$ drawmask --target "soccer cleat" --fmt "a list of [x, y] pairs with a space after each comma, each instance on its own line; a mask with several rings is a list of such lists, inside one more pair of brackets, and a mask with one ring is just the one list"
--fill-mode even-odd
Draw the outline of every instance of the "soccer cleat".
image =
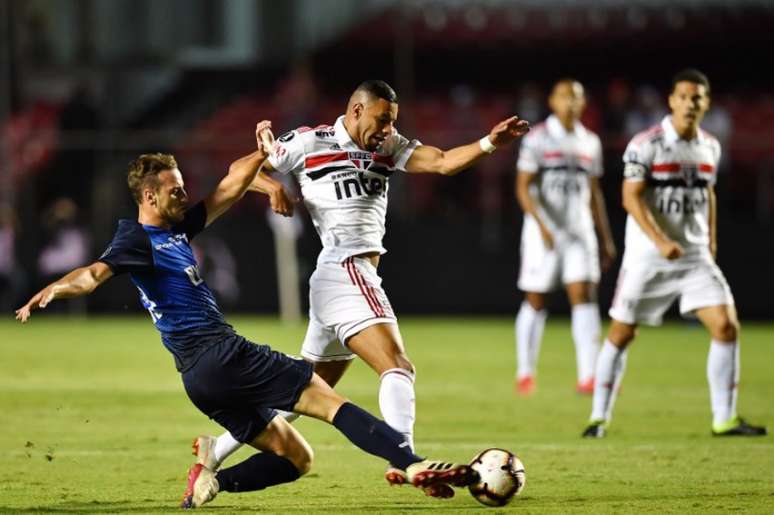
[[534, 377], [530, 375], [526, 375], [517, 379], [516, 388], [516, 393], [521, 396], [529, 396], [533, 394], [536, 388], [536, 383]]
[[748, 423], [740, 417], [736, 417], [723, 424], [713, 427], [712, 432], [712, 436], [763, 436], [767, 435], [767, 430], [765, 426], [755, 426]]
[[576, 393], [583, 395], [592, 395], [594, 392], [594, 379], [593, 377], [584, 381], [576, 383]]
[[478, 479], [478, 475], [470, 466], [439, 461], [424, 460], [409, 465], [406, 470], [406, 477], [409, 483], [416, 487], [424, 490], [427, 495], [432, 495], [433, 490], [431, 487], [438, 485], [445, 485], [459, 487], [467, 486], [473, 483]]
[[220, 465], [220, 464], [215, 457], [215, 446], [217, 441], [217, 437], [204, 435], [195, 438], [192, 443], [192, 454], [197, 457], [195, 463], [201, 464], [211, 470], [216, 472]]
[[219, 491], [219, 484], [213, 471], [199, 463], [196, 463], [189, 469], [187, 486], [181, 504], [181, 508], [186, 509], [190, 509], [199, 507], [208, 502], [212, 501], [216, 496]]
[[[421, 488], [427, 496], [439, 498], [450, 498], [455, 495], [454, 491], [449, 485], [442, 483], [435, 483]], [[385, 480], [392, 486], [401, 486], [408, 483], [406, 473], [402, 470], [389, 465], [385, 473]]]
[[586, 428], [582, 434], [582, 438], [603, 438], [606, 436], [606, 432], [605, 425], [604, 421], [594, 421]]

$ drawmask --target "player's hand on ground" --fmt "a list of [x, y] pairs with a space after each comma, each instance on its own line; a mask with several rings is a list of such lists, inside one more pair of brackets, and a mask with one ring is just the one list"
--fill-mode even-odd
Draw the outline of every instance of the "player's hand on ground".
[[274, 138], [271, 128], [272, 125], [271, 121], [263, 120], [256, 125], [256, 138], [258, 149], [263, 151], [268, 156], [273, 152]]
[[539, 226], [542, 239], [545, 246], [548, 250], [552, 250], [555, 244], [553, 235], [551, 231], [547, 229], [543, 224]]
[[669, 260], [674, 260], [679, 258], [684, 255], [684, 250], [678, 243], [668, 239], [656, 241], [656, 245], [661, 255], [665, 258]]
[[614, 263], [617, 256], [617, 249], [613, 241], [603, 242], [601, 249], [601, 266], [603, 271], [606, 271], [610, 269]]
[[43, 309], [55, 298], [55, 285], [50, 285], [45, 288], [32, 297], [24, 306], [15, 311], [16, 319], [23, 323], [27, 321], [31, 315], [31, 311], [35, 309]]
[[280, 184], [278, 188], [269, 192], [270, 205], [273, 212], [282, 216], [291, 217], [294, 213], [294, 207], [298, 200], [290, 196], [282, 184]]
[[526, 134], [530, 129], [529, 124], [526, 120], [522, 120], [517, 116], [514, 116], [502, 121], [494, 126], [490, 132], [489, 137], [491, 143], [497, 147], [511, 143], [513, 140]]

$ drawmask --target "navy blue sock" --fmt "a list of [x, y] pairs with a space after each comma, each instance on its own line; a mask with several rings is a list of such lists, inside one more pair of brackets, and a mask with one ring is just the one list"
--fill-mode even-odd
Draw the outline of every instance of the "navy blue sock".
[[243, 492], [260, 490], [270, 486], [294, 481], [300, 477], [298, 469], [287, 459], [271, 452], [261, 452], [231, 467], [218, 471], [216, 477], [220, 486], [220, 491], [237, 492]]
[[355, 405], [349, 402], [342, 405], [333, 419], [333, 425], [347, 437], [354, 444], [366, 452], [381, 457], [400, 469], [404, 469], [410, 465], [423, 459], [414, 454], [406, 443], [404, 437], [387, 424]]

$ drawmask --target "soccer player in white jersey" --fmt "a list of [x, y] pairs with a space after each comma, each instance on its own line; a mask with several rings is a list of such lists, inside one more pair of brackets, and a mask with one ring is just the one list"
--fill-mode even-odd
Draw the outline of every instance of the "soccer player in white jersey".
[[[585, 107], [584, 87], [574, 79], [563, 79], [556, 83], [549, 98], [549, 105], [553, 113], [522, 140], [517, 166], [516, 197], [525, 215], [521, 239], [521, 261], [518, 285], [525, 297], [516, 319], [517, 374], [516, 393], [528, 396], [534, 392], [539, 351], [546, 319], [545, 296], [561, 283], [565, 287], [572, 310], [572, 332], [577, 358], [577, 392], [587, 394], [593, 393], [595, 363], [601, 333], [599, 310], [595, 299], [600, 273], [600, 250], [603, 268], [609, 267], [616, 254], [599, 180], [603, 172], [601, 144], [597, 135], [583, 126], [579, 120]], [[599, 252], [595, 228], [601, 239]]]
[[694, 314], [707, 329], [711, 338], [707, 367], [712, 413], [712, 434], [718, 436], [753, 436], [766, 434], [766, 428], [749, 424], [737, 415], [736, 407], [739, 378], [739, 325], [730, 288], [716, 263], [716, 200], [714, 188], [721, 150], [716, 139], [698, 127], [710, 104], [710, 86], [707, 77], [697, 70], [687, 69], [674, 76], [669, 102], [671, 113], [658, 125], [635, 136], [624, 153], [623, 205], [628, 213], [624, 255], [616, 292], [610, 311], [611, 325], [597, 362], [596, 380], [590, 424], [583, 433], [584, 437], [604, 437], [625, 368], [627, 347], [633, 341], [637, 324], [660, 325], [664, 311], [679, 297], [681, 314]]
[[[377, 273], [380, 255], [386, 252], [383, 246], [389, 177], [395, 172], [457, 174], [483, 157], [529, 131], [528, 123], [514, 116], [497, 124], [481, 140], [445, 151], [404, 137], [397, 132], [398, 98], [393, 89], [383, 81], [371, 80], [360, 84], [350, 97], [345, 114], [333, 124], [293, 130], [278, 138], [266, 169], [295, 176], [301, 188], [305, 204], [323, 244], [316, 268], [310, 279], [310, 321], [301, 352], [304, 358], [314, 363], [314, 370], [331, 386], [338, 382], [355, 356], [359, 356], [380, 376], [379, 403], [381, 412], [386, 422], [405, 436], [406, 444], [413, 449], [413, 429], [415, 418], [414, 367], [406, 353], [395, 315]], [[197, 457], [207, 456], [214, 467], [240, 445], [227, 433], [218, 438], [200, 437], [196, 444]], [[406, 476], [399, 469], [390, 467], [384, 476], [390, 484], [403, 484]], [[268, 193], [266, 177], [261, 176], [253, 189]], [[425, 492], [435, 496], [452, 496], [451, 488]]]

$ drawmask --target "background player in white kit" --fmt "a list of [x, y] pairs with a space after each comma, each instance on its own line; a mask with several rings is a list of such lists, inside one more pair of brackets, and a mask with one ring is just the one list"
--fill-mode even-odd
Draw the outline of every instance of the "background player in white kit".
[[[594, 368], [601, 332], [599, 311], [595, 296], [600, 273], [599, 255], [601, 251], [603, 269], [608, 269], [616, 254], [599, 180], [603, 172], [601, 144], [597, 135], [583, 126], [579, 121], [585, 107], [584, 87], [574, 79], [563, 79], [556, 83], [549, 98], [549, 105], [553, 114], [523, 139], [517, 165], [516, 197], [525, 215], [521, 239], [521, 261], [518, 287], [526, 294], [516, 319], [517, 372], [516, 391], [523, 396], [534, 392], [539, 351], [546, 319], [545, 295], [563, 284], [572, 308], [572, 331], [577, 361], [577, 377], [576, 392], [593, 393]], [[595, 228], [601, 241], [599, 252]]]
[[[355, 355], [359, 356], [380, 376], [379, 405], [385, 421], [405, 436], [407, 444], [413, 449], [413, 428], [415, 419], [414, 368], [406, 353], [396, 319], [377, 272], [379, 256], [386, 251], [383, 247], [389, 176], [396, 171], [455, 175], [498, 147], [508, 144], [529, 130], [529, 124], [514, 116], [499, 123], [481, 140], [445, 151], [401, 136], [395, 128], [398, 112], [398, 98], [393, 89], [383, 81], [373, 80], [362, 83], [352, 94], [345, 113], [333, 126], [304, 127], [289, 132], [278, 138], [267, 168], [284, 174], [293, 173], [301, 187], [305, 203], [323, 245], [315, 270], [310, 279], [310, 320], [301, 355], [315, 364], [314, 370], [331, 386], [337, 383]], [[227, 433], [217, 439], [205, 437], [199, 439], [197, 454], [212, 456], [211, 466], [216, 466], [240, 445]], [[389, 468], [385, 476], [391, 484], [404, 484], [406, 475], [399, 469]], [[441, 485], [441, 490], [427, 491], [428, 495], [451, 496], [454, 491]], [[267, 193], [267, 180], [262, 177], [254, 184], [256, 190]]]
[[633, 339], [638, 324], [660, 325], [665, 310], [679, 297], [681, 313], [696, 315], [711, 335], [707, 369], [713, 419], [712, 434], [719, 436], [731, 435], [752, 436], [766, 434], [766, 428], [750, 425], [736, 415], [736, 407], [739, 378], [739, 326], [730, 289], [715, 261], [716, 247], [716, 199], [714, 189], [721, 147], [716, 139], [701, 129], [699, 125], [710, 104], [710, 86], [707, 77], [699, 71], [689, 69], [678, 73], [673, 80], [669, 103], [671, 113], [659, 125], [635, 136], [624, 153], [623, 205], [628, 213], [624, 255], [615, 297], [609, 313], [612, 319], [608, 335], [598, 358], [591, 422], [583, 433], [583, 437], [603, 437], [611, 417], [613, 406], [625, 368], [627, 347]]

